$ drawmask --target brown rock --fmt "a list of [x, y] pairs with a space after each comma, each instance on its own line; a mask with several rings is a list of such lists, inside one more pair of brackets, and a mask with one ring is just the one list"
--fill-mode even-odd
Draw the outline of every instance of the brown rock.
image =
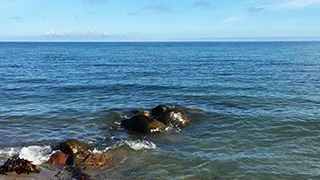
[[129, 119], [124, 120], [121, 122], [121, 126], [129, 130], [142, 133], [146, 133], [151, 132], [155, 130], [160, 130], [165, 128], [166, 126], [162, 123], [158, 121], [153, 119], [153, 118], [142, 115], [136, 115]]
[[59, 151], [55, 153], [54, 153], [47, 162], [47, 163], [52, 164], [54, 164], [65, 165], [69, 155], [66, 154], [60, 151]]
[[148, 116], [149, 117], [150, 116], [150, 112], [146, 110], [139, 110], [139, 109], [135, 111], [135, 114], [140, 115]]
[[111, 158], [109, 156], [99, 153], [93, 153], [89, 151], [82, 152], [77, 154], [78, 155], [68, 155], [60, 151], [55, 153], [54, 153], [47, 162], [47, 163], [52, 164], [66, 165], [66, 164], [70, 165], [74, 165], [76, 167], [80, 167], [94, 169], [102, 169], [111, 168], [115, 167], [115, 165]]
[[81, 142], [77, 140], [67, 140], [69, 141], [62, 142], [58, 147], [58, 149], [65, 153], [66, 154], [70, 155], [75, 154], [82, 152], [84, 152], [90, 149], [91, 147], [91, 146], [85, 143]]
[[91, 169], [102, 169], [111, 168], [115, 167], [115, 165], [111, 158], [108, 156], [104, 154], [100, 153], [93, 153], [88, 151], [86, 152], [80, 153], [74, 157], [74, 165], [77, 167], [83, 167]]
[[151, 116], [155, 119], [156, 119], [162, 115], [165, 111], [169, 109], [169, 107], [165, 105], [159, 105], [157, 106], [151, 110]]

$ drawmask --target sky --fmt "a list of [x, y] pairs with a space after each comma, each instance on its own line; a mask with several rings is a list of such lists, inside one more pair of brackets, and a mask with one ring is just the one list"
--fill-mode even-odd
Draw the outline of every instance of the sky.
[[0, 0], [0, 40], [91, 40], [104, 41], [139, 40], [143, 41], [182, 40], [203, 40], [226, 39], [253, 39], [258, 38], [262, 39], [293, 38], [320, 39], [320, 0]]

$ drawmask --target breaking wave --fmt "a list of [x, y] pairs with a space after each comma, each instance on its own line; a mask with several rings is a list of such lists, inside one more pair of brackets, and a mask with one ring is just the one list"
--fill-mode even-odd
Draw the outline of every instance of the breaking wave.
[[18, 155], [21, 158], [29, 160], [27, 161], [32, 161], [33, 164], [38, 165], [39, 165], [47, 161], [52, 152], [51, 151], [51, 147], [49, 146], [27, 146], [29, 147], [15, 148], [8, 148], [0, 149], [0, 157], [2, 158], [6, 158], [10, 157], [14, 155]]

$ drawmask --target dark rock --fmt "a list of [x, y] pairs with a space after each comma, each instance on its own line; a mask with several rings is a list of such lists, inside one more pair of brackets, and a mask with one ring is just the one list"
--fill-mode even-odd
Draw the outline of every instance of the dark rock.
[[143, 115], [136, 115], [129, 119], [124, 120], [121, 122], [121, 126], [128, 130], [129, 130], [142, 133], [146, 133], [159, 130], [165, 129], [166, 127], [164, 124], [150, 117]]
[[186, 114], [182, 109], [178, 108], [171, 108], [173, 109], [168, 109], [158, 118], [156, 119], [166, 125], [176, 126], [179, 127], [183, 127], [187, 126], [190, 122]]
[[90, 149], [91, 147], [90, 145], [76, 140], [70, 140], [60, 143], [57, 149], [62, 151], [64, 153], [69, 155], [76, 154], [82, 152], [84, 152]]
[[151, 116], [155, 119], [159, 118], [163, 113], [169, 109], [169, 107], [165, 105], [159, 105], [157, 106], [151, 110]]
[[40, 173], [40, 167], [31, 163], [30, 161], [23, 159], [21, 159], [17, 156], [13, 156], [13, 157], [8, 159], [4, 164], [5, 165], [0, 166], [0, 174], [5, 174], [8, 172], [16, 172], [18, 175], [23, 174], [36, 173]]

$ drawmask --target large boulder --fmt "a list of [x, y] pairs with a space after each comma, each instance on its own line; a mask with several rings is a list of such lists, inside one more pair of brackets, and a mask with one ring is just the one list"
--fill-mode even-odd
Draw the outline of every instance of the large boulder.
[[126, 119], [121, 122], [121, 126], [128, 130], [135, 131], [133, 132], [147, 133], [151, 132], [158, 131], [165, 129], [166, 127], [164, 124], [150, 117], [143, 115], [136, 115], [129, 119]]
[[176, 126], [179, 127], [183, 127], [187, 126], [190, 122], [186, 114], [182, 109], [178, 108], [172, 108], [168, 109], [161, 115], [156, 119], [166, 125]]
[[155, 119], [159, 118], [163, 113], [169, 109], [169, 107], [165, 105], [159, 105], [157, 106], [151, 110], [151, 116]]
[[60, 150], [64, 153], [69, 155], [76, 154], [82, 152], [84, 152], [92, 148], [91, 147], [89, 144], [88, 144], [81, 142], [77, 140], [70, 140], [63, 142], [58, 145], [58, 147], [56, 147], [56, 150]]

